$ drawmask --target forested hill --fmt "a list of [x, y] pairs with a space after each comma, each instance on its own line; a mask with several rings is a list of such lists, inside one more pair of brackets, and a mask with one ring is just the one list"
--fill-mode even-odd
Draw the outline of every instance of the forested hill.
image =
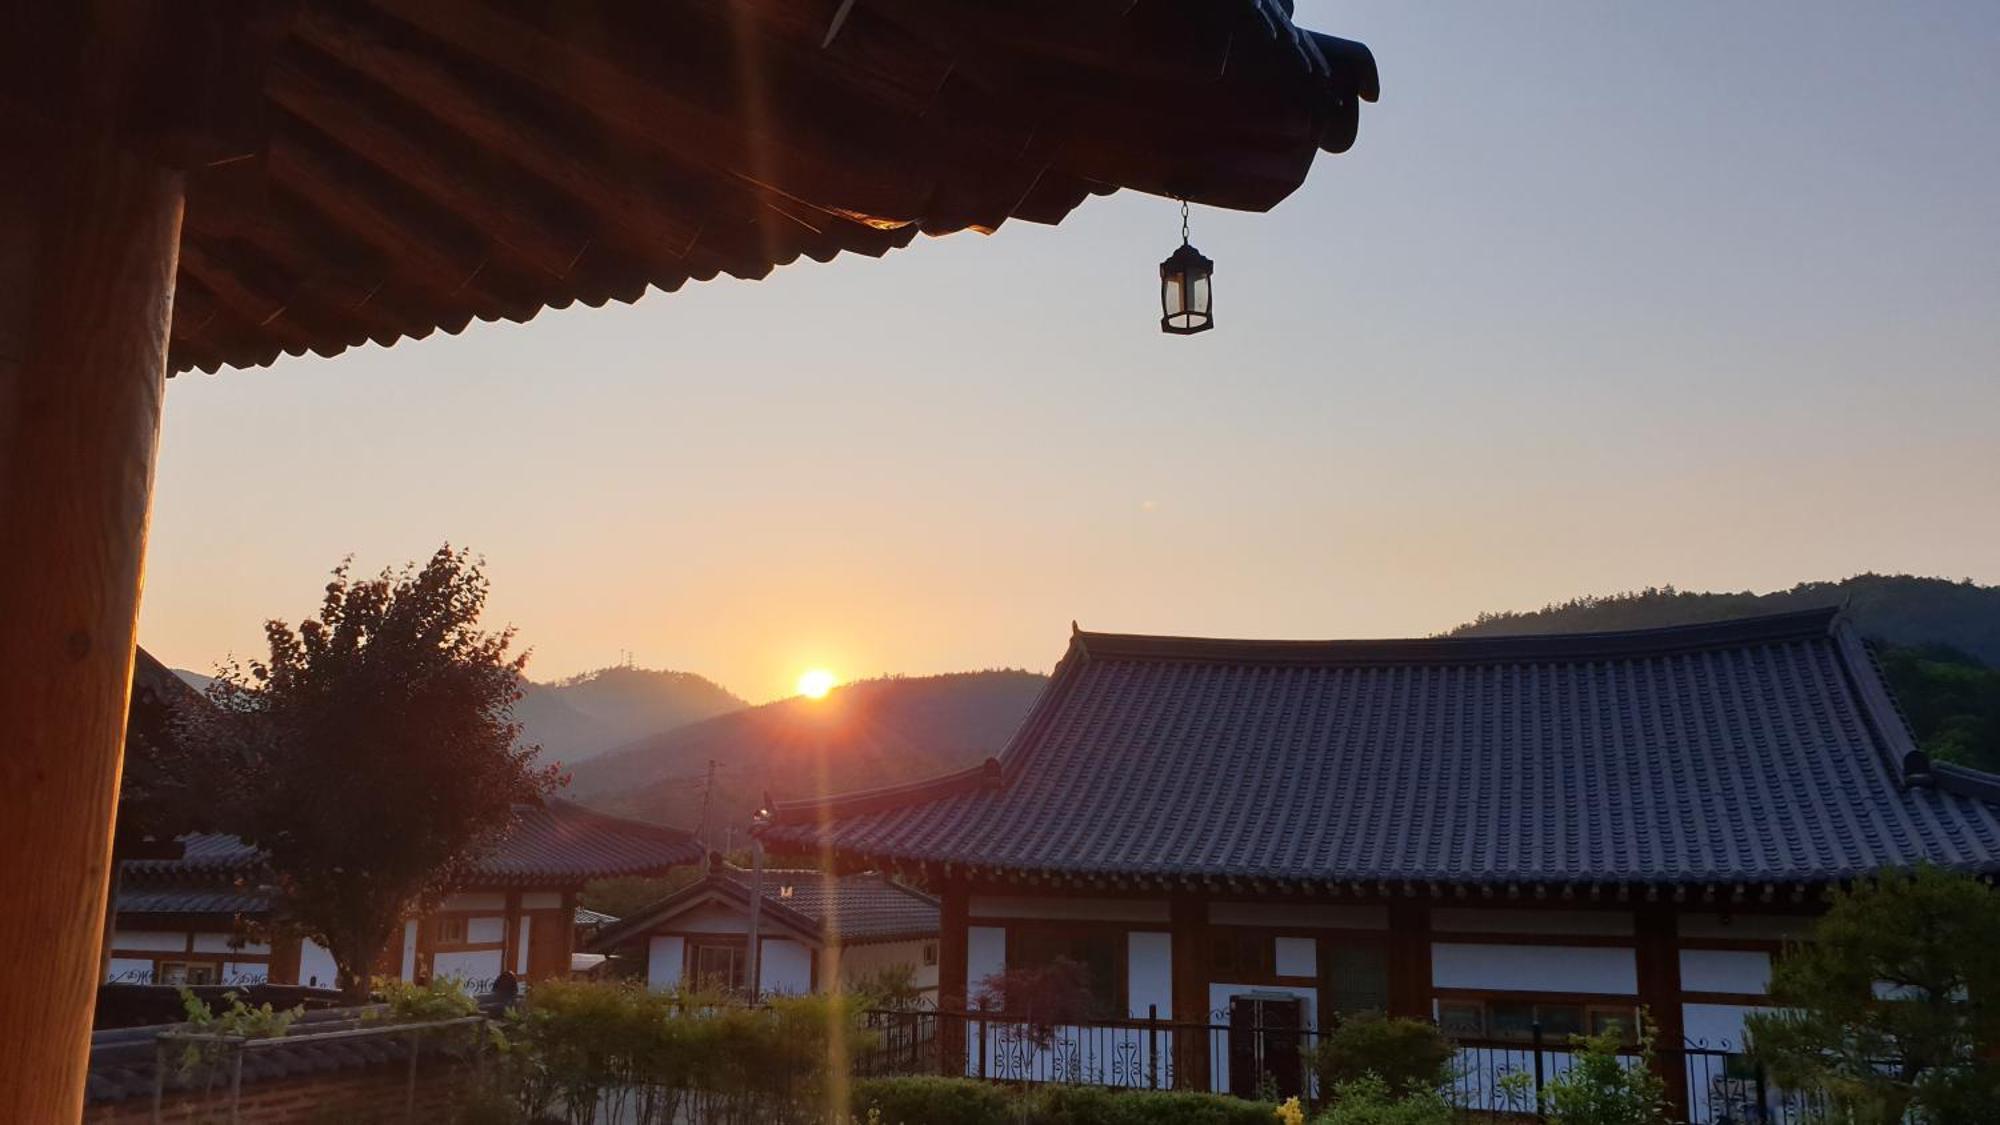
[[1935, 757], [2000, 772], [2000, 588], [1944, 579], [1866, 574], [1835, 582], [1812, 582], [1765, 594], [1689, 592], [1668, 587], [1604, 596], [1583, 597], [1534, 611], [1483, 613], [1473, 622], [1450, 631], [1453, 636], [1619, 630], [1670, 626], [1844, 604], [1856, 628], [1876, 646], [1884, 671], [1920, 743]]
[[[713, 844], [725, 845], [727, 831], [734, 828], [738, 842], [765, 790], [780, 799], [821, 795], [918, 779], [974, 764], [1002, 750], [1047, 681], [1043, 675], [1016, 669], [923, 677], [897, 677], [846, 684], [819, 700], [797, 697], [746, 709], [657, 734], [575, 766], [569, 795], [606, 811], [694, 829], [700, 824], [706, 796]], [[708, 762], [717, 762], [713, 792], [708, 791]]]

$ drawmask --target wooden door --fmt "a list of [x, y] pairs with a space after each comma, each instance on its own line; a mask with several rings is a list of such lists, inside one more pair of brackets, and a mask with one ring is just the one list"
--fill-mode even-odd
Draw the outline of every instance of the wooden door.
[[1274, 1094], [1281, 1099], [1303, 1093], [1303, 1071], [1301, 1049], [1303, 1018], [1302, 1002], [1296, 997], [1243, 995], [1232, 998], [1229, 1013], [1228, 1051], [1230, 1093], [1246, 1099]]

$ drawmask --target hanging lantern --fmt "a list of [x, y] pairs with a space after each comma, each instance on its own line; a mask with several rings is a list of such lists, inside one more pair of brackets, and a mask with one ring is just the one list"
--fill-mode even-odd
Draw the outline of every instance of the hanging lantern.
[[1211, 284], [1213, 262], [1198, 251], [1188, 241], [1188, 204], [1182, 200], [1183, 242], [1160, 266], [1162, 309], [1161, 327], [1163, 332], [1181, 335], [1198, 333], [1213, 327]]

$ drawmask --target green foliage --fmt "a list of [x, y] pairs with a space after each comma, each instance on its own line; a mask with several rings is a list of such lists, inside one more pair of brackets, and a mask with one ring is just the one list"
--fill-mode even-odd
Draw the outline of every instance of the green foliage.
[[[343, 562], [326, 586], [318, 615], [293, 628], [279, 620], [266, 623], [267, 659], [220, 669], [208, 692], [212, 704], [188, 733], [230, 768], [218, 770], [216, 798], [235, 821], [228, 826], [264, 851], [277, 888], [279, 925], [327, 946], [351, 1000], [365, 1000], [369, 970], [414, 909], [435, 904], [510, 823], [515, 805], [549, 792], [562, 780], [555, 770], [536, 767], [534, 747], [519, 748], [513, 713], [525, 656], [509, 656], [512, 632], [486, 633], [477, 628], [489, 586], [477, 560], [445, 547], [423, 565], [356, 580]], [[394, 831], [366, 831], [369, 825], [394, 825]]]
[[1890, 874], [1835, 895], [1830, 911], [1816, 923], [1809, 942], [1787, 951], [1772, 970], [1771, 994], [1783, 1009], [1747, 1018], [1750, 1049], [1782, 1086], [1818, 1092], [1832, 1101], [1848, 1121], [1860, 1123], [1992, 1121], [2000, 1097], [2000, 895], [1970, 877], [1923, 869], [1908, 875]]
[[[248, 1006], [237, 992], [231, 991], [222, 994], [229, 1006], [219, 1013], [187, 987], [181, 987], [179, 994], [185, 1016], [184, 1030], [189, 1033], [250, 1039], [284, 1036], [292, 1024], [304, 1015], [303, 1005], [278, 1011], [268, 1002], [255, 1007]], [[226, 1055], [228, 1048], [217, 1043], [189, 1043], [183, 1050], [180, 1066], [185, 1071], [210, 1066]]]
[[1311, 1053], [1309, 1061], [1323, 1089], [1333, 1089], [1372, 1075], [1393, 1097], [1440, 1088], [1449, 1080], [1455, 1049], [1451, 1041], [1430, 1022], [1362, 1013], [1344, 1019]]
[[847, 1056], [870, 1046], [859, 1028], [858, 1009], [838, 996], [782, 997], [756, 1009], [730, 1005], [716, 998], [655, 992], [627, 983], [547, 981], [535, 986], [512, 1012], [496, 1042], [501, 1086], [531, 1120], [553, 1115], [577, 1125], [603, 1119], [642, 1125], [662, 1125], [688, 1113], [705, 1120], [780, 1120], [825, 1103], [829, 1086], [846, 1072]]
[[868, 1119], [872, 1110], [884, 1125], [1011, 1125], [1016, 1121], [1014, 1102], [1006, 1088], [979, 1080], [936, 1077], [901, 1077], [857, 1080], [851, 1088], [850, 1101], [855, 1119]]
[[905, 963], [885, 965], [860, 977], [845, 989], [863, 1009], [900, 1010], [916, 1009], [924, 995], [924, 990], [916, 983], [916, 966]]
[[1049, 1085], [1033, 1089], [1024, 1099], [1025, 1119], [1033, 1125], [1274, 1125], [1276, 1120], [1271, 1104], [1206, 1093], [1140, 1090], [1124, 1091], [1082, 1086]]
[[371, 1017], [385, 1022], [402, 1023], [429, 1022], [456, 1019], [477, 1014], [479, 1009], [476, 1001], [466, 993], [459, 981], [449, 977], [435, 979], [423, 984], [415, 984], [388, 977], [376, 977], [373, 988], [385, 1005], [385, 1010]]
[[1883, 646], [1877, 654], [1884, 673], [1923, 750], [1933, 758], [2000, 773], [2000, 669], [1984, 667], [1968, 655], [1936, 645], [1917, 648]]
[[1665, 1086], [1652, 1064], [1651, 1038], [1644, 1040], [1638, 1056], [1619, 1055], [1620, 1035], [1611, 1031], [1598, 1036], [1573, 1038], [1575, 1049], [1570, 1067], [1548, 1081], [1544, 1088], [1544, 1106], [1550, 1125], [1656, 1125], [1666, 1120]]
[[1364, 1074], [1356, 1078], [1333, 1086], [1329, 1108], [1314, 1120], [1314, 1125], [1450, 1125], [1455, 1120], [1453, 1108], [1436, 1089], [1417, 1089], [1399, 1096], [1379, 1077], [1373, 1074]]

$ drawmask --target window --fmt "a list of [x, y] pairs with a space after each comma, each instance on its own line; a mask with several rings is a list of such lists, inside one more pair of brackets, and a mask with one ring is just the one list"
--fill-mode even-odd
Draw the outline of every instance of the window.
[[739, 990], [744, 987], [747, 955], [746, 946], [733, 943], [698, 943], [690, 943], [688, 955], [692, 978], [697, 988], [710, 988], [726, 990]]
[[467, 942], [467, 919], [462, 916], [445, 915], [437, 917], [434, 922], [434, 939], [437, 944], [463, 944]]
[[1497, 999], [1448, 999], [1438, 1002], [1439, 1028], [1447, 1034], [1463, 1038], [1489, 1038], [1527, 1041], [1533, 1039], [1538, 1028], [1544, 1044], [1566, 1044], [1572, 1036], [1617, 1031], [1626, 1042], [1632, 1041], [1637, 1022], [1636, 1008], [1625, 1005], [1589, 1005], [1585, 1003]]
[[1335, 1012], [1343, 1016], [1367, 1012], [1386, 1012], [1388, 1008], [1388, 961], [1385, 948], [1378, 945], [1336, 945], [1327, 948], [1324, 957], [1323, 986]]
[[1441, 1001], [1438, 1008], [1440, 1029], [1447, 1035], [1463, 1038], [1483, 1038], [1485, 1034], [1485, 1005], [1479, 1002]]
[[1271, 936], [1259, 930], [1229, 927], [1217, 927], [1211, 931], [1210, 949], [1212, 980], [1258, 980], [1273, 974], [1275, 942]]
[[190, 986], [211, 985], [218, 983], [220, 973], [218, 964], [210, 962], [162, 961], [158, 963], [154, 983], [166, 985], [186, 985]]
[[1116, 1016], [1124, 1011], [1124, 980], [1122, 956], [1125, 940], [1123, 932], [1104, 930], [1064, 930], [1021, 928], [1009, 932], [1009, 970], [1044, 968], [1063, 958], [1084, 967], [1091, 999], [1102, 1016]]
[[937, 967], [939, 959], [939, 944], [935, 941], [926, 941], [922, 947], [921, 960], [923, 967]]

